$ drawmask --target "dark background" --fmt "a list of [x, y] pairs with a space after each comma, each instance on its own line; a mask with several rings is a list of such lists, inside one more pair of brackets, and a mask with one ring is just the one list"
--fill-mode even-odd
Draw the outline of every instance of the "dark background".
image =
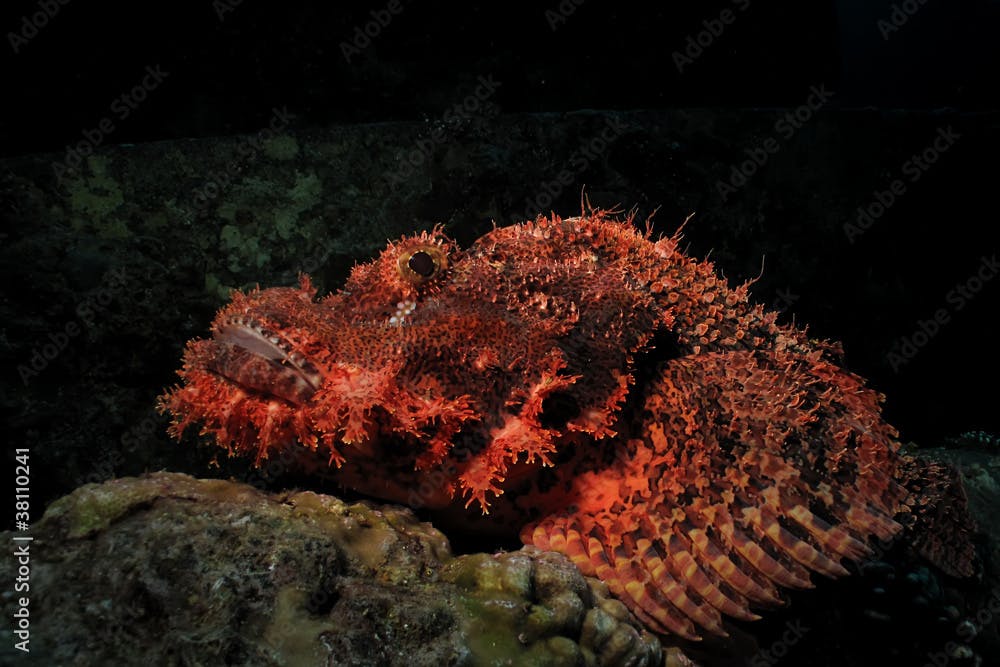
[[[877, 0], [675, 3], [660, 9], [594, 0], [584, 0], [553, 30], [545, 12], [558, 9], [559, 2], [537, 3], [529, 10], [505, 3], [397, 0], [402, 9], [360, 54], [347, 61], [340, 47], [389, 3], [267, 3], [248, 0], [219, 15], [211, 2], [183, 4], [157, 2], [100, 5], [52, 2], [60, 9], [13, 58], [9, 35], [3, 42], [8, 69], [0, 139], [4, 154], [59, 150], [104, 112], [112, 99], [138, 82], [146, 65], [158, 64], [171, 75], [170, 85], [115, 133], [119, 143], [250, 132], [264, 125], [274, 104], [294, 107], [304, 125], [414, 120], [438, 113], [452, 104], [456, 87], [480, 74], [492, 73], [504, 83], [496, 101], [505, 113], [523, 112], [680, 107], [766, 107], [799, 105], [810, 85], [825, 81], [837, 94], [837, 107], [996, 109], [1000, 93], [997, 77], [999, 3], [994, 0], [927, 1], [898, 29], [884, 35], [877, 22], [890, 19], [893, 3]], [[672, 56], [726, 8], [737, 17], [694, 63], [679, 73]], [[22, 32], [22, 19], [38, 11], [38, 1], [5, 5], [2, 31]]]

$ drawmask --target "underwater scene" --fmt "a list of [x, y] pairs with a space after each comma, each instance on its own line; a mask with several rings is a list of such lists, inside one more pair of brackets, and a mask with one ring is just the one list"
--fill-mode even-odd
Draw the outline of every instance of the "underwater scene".
[[987, 667], [1000, 664], [1000, 425], [996, 315], [1000, 306], [997, 182], [1000, 148], [1000, 5], [989, 0], [784, 3], [727, 0], [689, 6], [625, 7], [596, 0], [563, 0], [525, 6], [404, 0], [272, 6], [244, 1], [92, 7], [67, 0], [36, 0], [3, 7], [6, 100], [0, 115], [0, 391], [9, 510], [5, 510], [0, 665], [505, 666]]

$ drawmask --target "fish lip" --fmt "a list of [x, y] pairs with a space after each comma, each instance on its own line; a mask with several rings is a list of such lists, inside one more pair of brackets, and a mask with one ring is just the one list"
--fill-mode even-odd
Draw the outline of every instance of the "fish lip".
[[296, 349], [288, 339], [264, 324], [248, 317], [233, 316], [214, 326], [212, 341], [216, 348], [216, 353], [209, 364], [209, 369], [239, 387], [276, 396], [296, 404], [306, 403], [319, 388], [322, 382], [322, 374], [308, 358]]

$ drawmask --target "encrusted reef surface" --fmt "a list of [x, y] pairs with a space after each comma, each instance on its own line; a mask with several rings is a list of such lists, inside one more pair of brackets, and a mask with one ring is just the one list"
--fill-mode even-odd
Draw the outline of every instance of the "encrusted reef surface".
[[[70, 665], [127, 664], [186, 665], [659, 665], [662, 657], [659, 641], [640, 628], [599, 582], [585, 579], [564, 556], [527, 548], [516, 552], [454, 556], [444, 535], [405, 509], [359, 502], [353, 504], [312, 492], [264, 493], [248, 485], [227, 481], [198, 479], [179, 473], [159, 473], [84, 486], [52, 504], [33, 531], [31, 664]], [[10, 558], [0, 568], [6, 581], [13, 580]], [[9, 643], [0, 662], [14, 664]]]

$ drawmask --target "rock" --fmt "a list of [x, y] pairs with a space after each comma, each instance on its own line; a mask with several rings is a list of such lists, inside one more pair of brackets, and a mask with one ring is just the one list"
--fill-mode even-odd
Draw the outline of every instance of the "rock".
[[[518, 552], [453, 556], [444, 535], [403, 508], [361, 502], [352, 504], [311, 492], [264, 493], [247, 485], [221, 480], [203, 480], [177, 473], [159, 473], [84, 486], [53, 503], [31, 533], [31, 656], [42, 664], [281, 665], [657, 665], [662, 661], [660, 643], [641, 628], [599, 582], [585, 579], [564, 556], [526, 548]], [[6, 581], [15, 578], [10, 558], [0, 568]], [[8, 619], [17, 601], [7, 592], [3, 602]], [[8, 660], [17, 653], [8, 643], [3, 649]]]

